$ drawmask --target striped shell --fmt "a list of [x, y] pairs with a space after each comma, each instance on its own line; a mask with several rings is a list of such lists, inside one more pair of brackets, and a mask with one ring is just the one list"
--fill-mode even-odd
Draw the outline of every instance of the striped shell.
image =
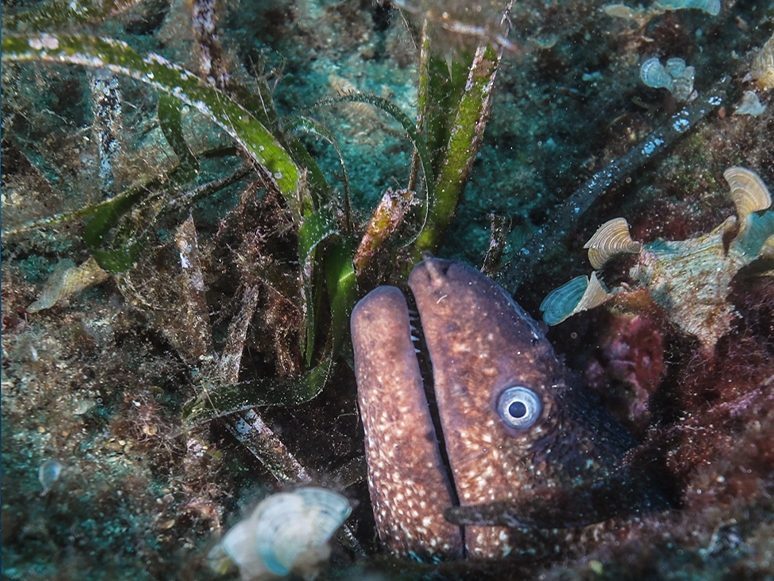
[[731, 189], [730, 194], [736, 208], [739, 220], [743, 228], [748, 216], [753, 213], [768, 209], [772, 203], [771, 196], [765, 184], [755, 172], [741, 167], [730, 167], [723, 174]]
[[543, 320], [550, 326], [556, 325], [573, 315], [600, 305], [608, 300], [613, 296], [604, 287], [596, 276], [596, 272], [592, 272], [591, 277], [580, 276], [573, 279], [549, 293], [540, 305], [540, 309], [543, 314]]
[[686, 68], [686, 64], [684, 59], [680, 58], [671, 58], [667, 60], [665, 67], [668, 73], [671, 77], [676, 78], [682, 76], [685, 72]]
[[322, 563], [328, 558], [330, 551], [328, 541], [349, 515], [351, 508], [346, 498], [327, 489], [310, 487], [299, 489], [291, 493], [282, 493], [271, 495], [259, 504], [248, 519], [242, 521], [228, 531], [220, 543], [210, 553], [208, 558], [213, 568], [222, 572], [224, 568], [224, 557], [228, 558], [239, 566], [242, 578], [246, 580], [267, 580], [287, 576], [292, 572], [308, 580], [314, 579]]
[[[682, 59], [670, 59], [667, 63], [667, 69], [673, 77], [673, 94], [676, 100], [681, 101], [687, 101], [693, 92], [695, 76], [695, 68], [691, 66], [685, 66], [685, 61]], [[680, 74], [673, 74], [670, 69], [670, 63], [675, 60], [681, 62], [683, 66], [679, 66]]]
[[672, 77], [664, 66], [657, 57], [652, 57], [643, 63], [640, 70], [640, 76], [645, 85], [655, 88], [665, 88], [672, 92], [674, 88], [674, 82]]
[[584, 246], [588, 251], [588, 257], [593, 269], [600, 269], [613, 256], [626, 253], [639, 253], [642, 247], [640, 243], [632, 240], [626, 218], [615, 218], [601, 225], [594, 234]]
[[753, 59], [750, 72], [750, 76], [757, 81], [757, 83], [761, 88], [768, 89], [774, 88], [774, 34], [758, 52]]
[[721, 7], [720, 0], [664, 0], [658, 3], [661, 7], [669, 10], [688, 9], [693, 8], [701, 10], [713, 16], [719, 14]]

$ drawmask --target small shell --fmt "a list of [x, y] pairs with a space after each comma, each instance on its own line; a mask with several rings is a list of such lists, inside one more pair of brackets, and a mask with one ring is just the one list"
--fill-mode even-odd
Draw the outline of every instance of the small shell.
[[726, 170], [723, 174], [731, 189], [730, 195], [736, 208], [739, 220], [743, 229], [747, 218], [752, 213], [764, 210], [770, 207], [772, 203], [771, 196], [765, 184], [755, 172], [741, 167], [733, 167]]
[[640, 70], [640, 76], [645, 85], [655, 88], [665, 88], [672, 92], [674, 88], [674, 82], [672, 77], [664, 66], [657, 57], [652, 57], [643, 63]]
[[[686, 101], [691, 97], [694, 88], [695, 74], [695, 68], [691, 66], [684, 66], [679, 75], [673, 75], [673, 94], [676, 100], [681, 102]], [[667, 64], [667, 69], [669, 70], [669, 64]], [[681, 61], [683, 59], [675, 59]]]
[[44, 461], [40, 466], [38, 473], [39, 481], [43, 489], [41, 496], [45, 495], [50, 491], [52, 486], [59, 478], [63, 469], [63, 465], [58, 461], [54, 459]]
[[639, 253], [642, 247], [641, 243], [632, 240], [626, 218], [616, 218], [603, 223], [584, 246], [588, 251], [588, 257], [593, 269], [600, 269], [613, 256], [625, 253]]
[[750, 76], [757, 81], [757, 83], [761, 88], [768, 89], [774, 88], [774, 34], [756, 54], [751, 65]]
[[670, 76], [674, 78], [681, 77], [684, 73], [686, 68], [686, 64], [684, 59], [680, 58], [671, 58], [667, 60], [665, 67]]
[[688, 9], [692, 8], [699, 9], [713, 16], [719, 14], [721, 7], [720, 0], [664, 0], [657, 3], [662, 7], [669, 10]]
[[737, 115], [742, 115], [759, 116], [765, 111], [766, 106], [762, 105], [757, 95], [752, 91], [745, 91], [741, 102], [736, 108], [734, 112]]
[[224, 571], [224, 556], [228, 556], [239, 567], [243, 580], [268, 580], [286, 576], [292, 572], [308, 580], [315, 578], [321, 564], [328, 558], [330, 551], [328, 541], [349, 515], [351, 508], [346, 498], [334, 492], [320, 488], [303, 488], [290, 493], [274, 494], [263, 500], [255, 509], [249, 518], [240, 522], [230, 530], [208, 556], [211, 566], [218, 571]]
[[544, 321], [549, 325], [556, 325], [573, 315], [600, 305], [608, 300], [613, 296], [604, 287], [596, 276], [596, 272], [592, 272], [591, 277], [582, 276], [576, 277], [547, 295], [540, 306]]

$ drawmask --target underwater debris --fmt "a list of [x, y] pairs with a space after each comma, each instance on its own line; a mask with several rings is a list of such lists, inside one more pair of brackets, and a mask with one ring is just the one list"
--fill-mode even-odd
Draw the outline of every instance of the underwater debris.
[[752, 91], [745, 91], [742, 100], [733, 113], [739, 115], [759, 116], [765, 111], [766, 106], [762, 105], [757, 95]]
[[293, 573], [309, 581], [316, 577], [323, 563], [330, 555], [329, 540], [350, 514], [352, 510], [348, 500], [339, 494], [322, 488], [300, 488], [292, 493], [280, 493], [269, 496], [260, 503], [248, 518], [240, 522], [228, 531], [220, 543], [210, 551], [208, 558], [211, 568], [219, 573], [225, 573], [232, 562], [238, 565], [243, 581], [277, 579]]
[[474, 43], [479, 44], [491, 43], [511, 50], [515, 46], [507, 39], [508, 31], [507, 27], [509, 4], [498, 0], [491, 0], [473, 3], [456, 0], [441, 2], [434, 0], [397, 0], [394, 4], [399, 8], [416, 17], [418, 22], [428, 21], [438, 33], [445, 33], [446, 41], [449, 45]]
[[663, 0], [656, 3], [657, 6], [666, 10], [697, 9], [701, 10], [713, 16], [715, 16], [719, 14], [721, 7], [720, 0]]
[[176, 232], [175, 240], [179, 255], [181, 269], [181, 273], [178, 278], [178, 282], [185, 312], [183, 316], [186, 323], [186, 355], [188, 360], [198, 361], [213, 353], [212, 337], [206, 299], [206, 289], [202, 270], [197, 233], [193, 218], [189, 216], [187, 220], [179, 226]]
[[[772, 203], [769, 191], [759, 176], [750, 170], [733, 166], [724, 172], [737, 213], [737, 217], [730, 217], [711, 232], [701, 237], [680, 241], [667, 241], [659, 239], [642, 246], [637, 263], [630, 271], [630, 276], [646, 287], [654, 301], [663, 308], [671, 321], [682, 331], [699, 339], [704, 349], [711, 350], [719, 338], [729, 330], [731, 320], [735, 313], [733, 306], [726, 299], [731, 281], [739, 270], [767, 251], [774, 236], [774, 212], [769, 209]], [[582, 302], [592, 287], [595, 272], [586, 289], [583, 285], [584, 277], [578, 277], [549, 293], [541, 306], [546, 323], [554, 325], [579, 311], [589, 307]], [[610, 229], [606, 222], [591, 239], [597, 238], [600, 230]], [[623, 293], [624, 289], [614, 289], [613, 294]]]
[[122, 99], [118, 78], [106, 68], [96, 68], [90, 76], [90, 93], [94, 136], [97, 143], [99, 166], [100, 189], [104, 197], [109, 198], [115, 187], [115, 166], [121, 151], [121, 140], [123, 133], [123, 122]]
[[664, 88], [674, 95], [675, 99], [680, 102], [686, 101], [692, 96], [695, 74], [695, 67], [687, 66], [684, 60], [680, 58], [671, 58], [667, 60], [666, 66], [661, 64], [660, 60], [655, 56], [646, 60], [642, 65], [640, 71], [641, 80], [649, 87], [658, 88]]
[[68, 259], [60, 261], [55, 268], [53, 273], [47, 281], [39, 299], [31, 304], [26, 310], [32, 314], [52, 307], [59, 302], [65, 300], [74, 294], [89, 287], [100, 283], [110, 278], [110, 274], [101, 269], [94, 258], [90, 258], [80, 266], [75, 267], [73, 262]]
[[751, 64], [750, 77], [757, 81], [758, 86], [766, 90], [774, 88], [774, 34], [755, 55]]
[[664, 13], [665, 9], [657, 4], [646, 8], [640, 5], [636, 8], [629, 7], [624, 4], [609, 4], [601, 7], [602, 12], [609, 16], [631, 21], [640, 27], [645, 25], [651, 17], [659, 15]]
[[388, 188], [374, 212], [355, 253], [353, 261], [357, 277], [361, 276], [376, 254], [380, 250], [387, 239], [392, 235], [402, 222], [404, 214], [414, 200], [414, 192], [406, 189], [394, 191]]
[[54, 459], [44, 461], [40, 466], [38, 473], [38, 477], [43, 489], [43, 490], [40, 496], [45, 496], [51, 489], [53, 485], [59, 478], [63, 469], [63, 465], [58, 461]]
[[189, 4], [191, 12], [191, 21], [200, 71], [201, 75], [210, 83], [221, 90], [227, 88], [230, 79], [227, 64], [227, 60], [218, 32], [218, 21], [220, 17], [218, 10], [224, 8], [213, 0], [195, 0]]

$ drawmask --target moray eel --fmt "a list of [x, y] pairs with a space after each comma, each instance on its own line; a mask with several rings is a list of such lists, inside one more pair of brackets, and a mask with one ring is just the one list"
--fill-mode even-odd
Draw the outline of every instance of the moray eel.
[[[411, 320], [405, 296], [396, 287], [380, 286], [360, 301], [352, 312], [351, 325], [359, 405], [364, 427], [369, 489], [379, 536], [388, 551], [398, 556], [427, 561], [495, 557], [529, 552], [523, 531], [584, 526], [623, 512], [661, 506], [661, 497], [622, 460], [635, 443], [626, 431], [566, 380], [567, 373], [538, 324], [493, 281], [468, 265], [427, 256], [408, 277], [420, 321]], [[420, 336], [413, 324], [419, 322], [432, 366], [433, 393], [427, 394], [415, 348]]]

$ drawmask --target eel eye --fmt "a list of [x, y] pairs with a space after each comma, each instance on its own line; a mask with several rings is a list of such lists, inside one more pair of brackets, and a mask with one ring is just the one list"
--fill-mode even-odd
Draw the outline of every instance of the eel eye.
[[511, 387], [502, 392], [497, 401], [497, 410], [501, 418], [509, 427], [517, 429], [523, 429], [530, 428], [537, 421], [541, 414], [542, 408], [542, 404], [538, 395], [530, 389], [523, 387]]

